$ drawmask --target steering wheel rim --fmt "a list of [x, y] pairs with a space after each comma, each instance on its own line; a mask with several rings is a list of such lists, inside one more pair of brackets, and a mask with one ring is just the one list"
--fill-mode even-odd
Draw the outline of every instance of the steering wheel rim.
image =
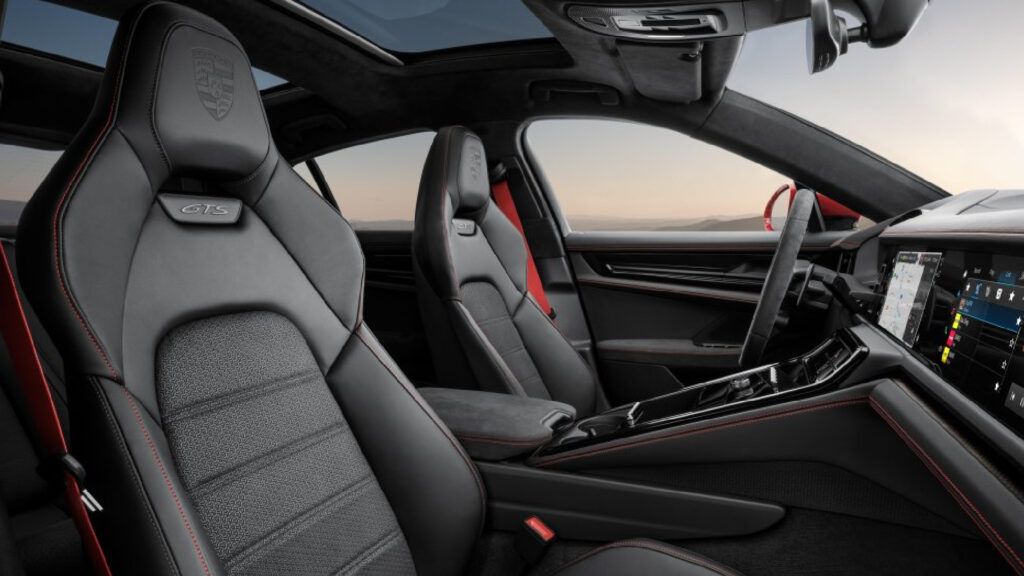
[[739, 363], [743, 367], [754, 367], [760, 363], [768, 344], [790, 283], [795, 273], [795, 265], [807, 231], [815, 200], [815, 194], [808, 189], [799, 189], [792, 202], [755, 311], [741, 351]]

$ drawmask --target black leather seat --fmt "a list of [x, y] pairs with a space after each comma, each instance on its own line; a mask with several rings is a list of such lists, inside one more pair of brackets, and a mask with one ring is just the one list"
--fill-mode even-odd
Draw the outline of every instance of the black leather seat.
[[[244, 52], [227, 29], [192, 10], [157, 2], [129, 13], [119, 27], [94, 114], [28, 205], [18, 232], [23, 285], [66, 358], [74, 452], [88, 469], [86, 486], [106, 508], [94, 518], [115, 574], [458, 574], [464, 570], [483, 522], [486, 495], [473, 463], [381, 347], [361, 318], [364, 261], [353, 229], [278, 156]], [[626, 566], [609, 550], [585, 560], [588, 574], [708, 574], [702, 564], [648, 550], [632, 553]], [[158, 192], [171, 177], [195, 178], [204, 188], [203, 194], [183, 196]]]
[[439, 131], [428, 154], [419, 190], [412, 245], [419, 303], [428, 335], [440, 386], [476, 389], [550, 399], [573, 405], [580, 417], [594, 413], [599, 398], [597, 381], [590, 367], [548, 318], [527, 290], [527, 253], [523, 237], [491, 198], [485, 154], [480, 138], [464, 127], [447, 127]]

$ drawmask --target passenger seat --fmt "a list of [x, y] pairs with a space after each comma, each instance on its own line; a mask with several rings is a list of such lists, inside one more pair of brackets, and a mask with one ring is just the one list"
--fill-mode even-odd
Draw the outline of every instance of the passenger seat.
[[484, 147], [478, 136], [462, 126], [441, 128], [433, 142], [423, 171], [416, 208], [412, 250], [418, 298], [441, 387], [477, 389], [554, 400], [572, 405], [581, 417], [594, 414], [599, 396], [597, 379], [590, 366], [541, 309], [528, 290], [527, 276], [528, 254], [524, 238], [492, 199]]

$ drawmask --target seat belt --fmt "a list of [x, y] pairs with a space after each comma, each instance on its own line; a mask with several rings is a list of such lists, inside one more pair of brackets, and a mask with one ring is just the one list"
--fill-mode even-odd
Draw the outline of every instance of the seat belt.
[[512, 197], [508, 179], [502, 178], [491, 185], [492, 196], [499, 208], [518, 230], [523, 239], [527, 255], [527, 290], [534, 298], [543, 312], [553, 319], [556, 315], [549, 301], [542, 283], [520, 218]]
[[85, 476], [83, 466], [69, 454], [68, 447], [54, 403], [25, 314], [3, 242], [0, 244], [0, 330], [9, 353], [14, 370], [19, 380], [41, 443], [49, 458], [54, 462], [60, 462], [63, 468], [66, 504], [83, 542], [84, 548], [96, 576], [111, 576], [110, 569], [89, 516], [89, 511], [102, 511], [102, 507], [96, 499], [81, 486]]

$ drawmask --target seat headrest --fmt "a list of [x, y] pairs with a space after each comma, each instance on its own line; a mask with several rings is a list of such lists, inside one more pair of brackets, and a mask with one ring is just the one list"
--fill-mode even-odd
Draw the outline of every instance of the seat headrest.
[[221, 24], [192, 9], [169, 3], [155, 2], [137, 8], [122, 19], [108, 58], [107, 69], [93, 116], [107, 117], [103, 121], [125, 134], [154, 184], [172, 176], [188, 176], [211, 180], [232, 181], [249, 177], [276, 158], [259, 91], [256, 86], [247, 56], [236, 38]]
[[[481, 139], [467, 128], [459, 126], [442, 128], [436, 141], [444, 144], [446, 148], [441, 156], [441, 161], [445, 163], [445, 183], [453, 205], [454, 216], [466, 216], [478, 211], [487, 205], [490, 197], [490, 184], [484, 148]], [[436, 158], [437, 154], [429, 157]]]

